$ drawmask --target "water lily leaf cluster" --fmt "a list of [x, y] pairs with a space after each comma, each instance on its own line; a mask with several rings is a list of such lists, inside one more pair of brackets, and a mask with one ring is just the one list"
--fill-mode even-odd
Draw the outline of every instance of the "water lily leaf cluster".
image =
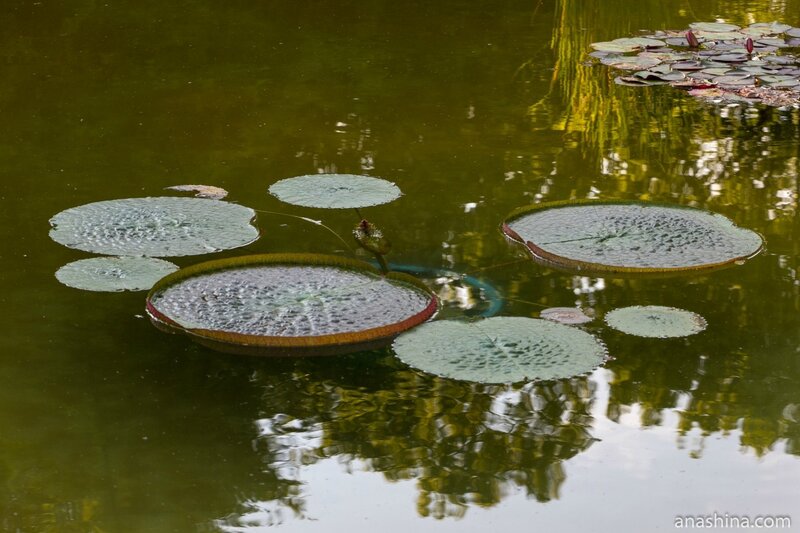
[[52, 217], [50, 236], [53, 240], [67, 247], [93, 253], [123, 257], [99, 258], [71, 263], [59, 270], [56, 276], [58, 280], [72, 287], [98, 291], [147, 290], [158, 279], [169, 273], [166, 268], [170, 263], [147, 260], [143, 258], [197, 255], [240, 247], [255, 241], [259, 235], [258, 230], [251, 223], [256, 214], [252, 209], [224, 201], [200, 198], [148, 197], [94, 202], [65, 210]]
[[760, 103], [777, 107], [800, 106], [800, 59], [795, 51], [800, 47], [800, 28], [777, 22], [752, 24], [745, 27], [723, 23], [696, 22], [683, 31], [659, 31], [651, 35], [633, 38], [623, 38], [592, 44], [594, 51], [590, 54], [603, 64], [627, 72], [615, 78], [617, 84], [631, 86], [669, 85], [688, 90], [690, 95], [716, 102], [733, 102]]

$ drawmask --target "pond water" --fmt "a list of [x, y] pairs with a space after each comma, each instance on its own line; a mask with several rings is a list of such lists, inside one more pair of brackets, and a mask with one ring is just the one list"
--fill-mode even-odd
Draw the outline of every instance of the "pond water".
[[[0, 18], [0, 117], [0, 215], [3, 336], [0, 364], [0, 530], [14, 532], [157, 532], [358, 531], [601, 530], [627, 532], [670, 530], [677, 515], [800, 515], [800, 307], [798, 185], [800, 116], [796, 110], [714, 106], [667, 87], [618, 87], [607, 68], [584, 64], [590, 43], [703, 21], [800, 23], [800, 6], [795, 0], [541, 0], [490, 2], [229, 1], [75, 0], [44, 2], [5, 0]], [[93, 201], [159, 195], [170, 185], [201, 183], [223, 187], [243, 206], [319, 219], [346, 238], [357, 221], [352, 211], [330, 211], [284, 205], [266, 191], [278, 179], [317, 172], [365, 174], [392, 179], [405, 193], [399, 201], [363, 210], [393, 240], [392, 263], [468, 274], [502, 297], [501, 315], [535, 317], [546, 307], [578, 305], [598, 316], [627, 305], [669, 305], [699, 313], [709, 322], [705, 332], [681, 339], [643, 339], [616, 333], [598, 320], [586, 326], [606, 342], [613, 359], [589, 376], [550, 382], [489, 386], [436, 378], [406, 367], [389, 350], [320, 359], [276, 360], [221, 355], [157, 330], [144, 317], [144, 293], [90, 293], [61, 286], [53, 275], [59, 267], [91, 255], [63, 247], [48, 239], [48, 218], [64, 209]], [[686, 278], [621, 279], [578, 276], [541, 267], [503, 237], [498, 225], [510, 211], [531, 202], [590, 198], [638, 199], [704, 207], [765, 235], [768, 251], [741, 266]], [[263, 236], [252, 245], [212, 257], [264, 252], [321, 252], [352, 256], [341, 241], [318, 225], [262, 212], [257, 222]], [[451, 316], [495, 309], [454, 277], [439, 280]], [[175, 258], [183, 267], [212, 256]]]

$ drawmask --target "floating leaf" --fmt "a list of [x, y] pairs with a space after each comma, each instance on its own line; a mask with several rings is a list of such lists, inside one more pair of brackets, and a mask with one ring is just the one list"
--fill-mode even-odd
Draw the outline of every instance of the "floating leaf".
[[706, 329], [707, 323], [701, 316], [692, 312], [671, 307], [655, 306], [632, 306], [614, 310], [608, 313], [605, 318], [607, 325], [624, 333], [641, 337], [664, 338], [684, 337], [698, 333]]
[[706, 41], [725, 41], [740, 40], [745, 38], [744, 34], [740, 32], [725, 32], [721, 31], [717, 32], [705, 31], [698, 31], [697, 33], [698, 37]]
[[96, 202], [62, 211], [50, 219], [51, 228], [50, 237], [57, 242], [68, 247], [101, 254], [114, 255], [160, 257], [204, 254], [246, 245], [258, 239], [258, 231], [250, 222], [256, 215], [252, 209], [223, 201], [197, 198], [163, 197], [147, 197]]
[[268, 355], [324, 355], [370, 349], [388, 344], [397, 334], [428, 319], [438, 308], [437, 300], [422, 283], [409, 275], [393, 272], [383, 277], [370, 264], [333, 256], [302, 254], [275, 254], [249, 256], [207, 262], [183, 269], [161, 280], [148, 294], [147, 311], [154, 324], [167, 331], [188, 333], [192, 339], [222, 351]]
[[635, 51], [641, 49], [640, 45], [630, 44], [624, 44], [613, 42], [597, 42], [590, 45], [597, 51], [616, 53], [627, 53]]
[[730, 67], [716, 67], [712, 68], [707, 68], [701, 71], [702, 74], [714, 77], [724, 75], [732, 71]]
[[713, 78], [713, 82], [719, 85], [755, 85], [755, 78], [747, 76], [742, 76], [726, 75], [724, 76], [720, 76]]
[[107, 292], [148, 290], [160, 279], [179, 269], [172, 263], [158, 259], [143, 257], [99, 257], [75, 261], [63, 266], [56, 272], [55, 277], [63, 284], [74, 288], [91, 291]]
[[[686, 47], [691, 46], [686, 37], [670, 37], [665, 40], [666, 44], [673, 46], [677, 46]], [[694, 47], [699, 46], [699, 41]]]
[[679, 61], [671, 65], [672, 69], [676, 70], [685, 71], [695, 71], [704, 69], [705, 65], [699, 61]]
[[800, 38], [800, 28], [795, 27], [795, 28], [786, 29], [785, 34], [790, 37]]
[[761, 29], [768, 30], [770, 34], [778, 34], [786, 32], [791, 30], [792, 26], [775, 21], [770, 23], [755, 23], [750, 25], [749, 28], [756, 29]]
[[778, 48], [787, 48], [788, 46], [784, 39], [774, 38], [765, 38], [763, 39], [758, 39], [757, 43], [760, 45]]
[[689, 25], [692, 29], [697, 31], [712, 32], [730, 32], [735, 31], [740, 29], [740, 27], [732, 24], [722, 23], [695, 22]]
[[603, 363], [606, 358], [606, 347], [594, 336], [582, 330], [545, 320], [519, 317], [496, 317], [468, 322], [450, 320], [430, 322], [400, 336], [394, 341], [393, 350], [402, 361], [422, 371], [448, 378], [485, 383], [496, 383], [560, 379], [588, 373]]
[[772, 87], [793, 87], [799, 85], [800, 81], [793, 76], [785, 75], [766, 75], [759, 78], [762, 82], [771, 86]]
[[540, 312], [540, 318], [541, 318], [569, 325], [574, 325], [587, 323], [593, 321], [593, 318], [587, 315], [580, 308], [566, 307], [555, 307], [553, 308], [547, 308]]
[[540, 204], [519, 209], [512, 213], [503, 226], [504, 232], [513, 239], [525, 244], [535, 258], [546, 263], [571, 269], [618, 273], [671, 273], [724, 266], [750, 257], [761, 251], [763, 244], [762, 238], [755, 232], [735, 226], [729, 219], [721, 215], [688, 207], [624, 201], [577, 201]]
[[627, 76], [625, 77], [617, 77], [613, 80], [616, 84], [626, 86], [648, 86], [656, 84], [656, 83], [648, 81], [638, 77], [632, 76]]
[[228, 191], [220, 187], [205, 185], [191, 184], [189, 185], [179, 185], [166, 187], [165, 189], [186, 192], [195, 192], [196, 197], [220, 200], [224, 198], [228, 195]]
[[655, 80], [667, 82], [683, 80], [686, 76], [682, 72], [672, 71], [664, 73], [649, 71], [641, 71], [635, 73], [634, 76], [639, 77], [648, 81], [651, 81]]
[[712, 57], [716, 61], [726, 63], [733, 63], [744, 62], [748, 60], [748, 56], [745, 54], [720, 54]]
[[318, 174], [299, 176], [278, 181], [269, 187], [269, 192], [280, 200], [292, 204], [306, 207], [329, 208], [358, 208], [388, 203], [400, 197], [402, 193], [394, 183], [382, 179], [367, 176], [344, 174]]
[[661, 63], [660, 59], [646, 57], [634, 56], [609, 56], [601, 59], [601, 63], [622, 70], [632, 70], [647, 69], [655, 66]]

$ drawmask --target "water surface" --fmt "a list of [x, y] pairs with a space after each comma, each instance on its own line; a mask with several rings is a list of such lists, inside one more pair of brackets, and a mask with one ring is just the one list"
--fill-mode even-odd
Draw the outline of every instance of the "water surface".
[[[670, 530], [676, 515], [720, 512], [743, 515], [789, 514], [797, 508], [800, 444], [800, 296], [797, 199], [800, 122], [798, 111], [713, 107], [670, 88], [637, 89], [613, 85], [613, 72], [583, 63], [591, 42], [718, 19], [735, 23], [779, 20], [799, 26], [797, 1], [534, 0], [493, 2], [213, 1], [28, 2], [7, 0], [0, 14], [0, 117], [0, 214], [3, 335], [0, 344], [0, 530], [16, 532], [81, 532], [292, 531], [469, 531], [510, 529], [572, 532], [598, 528], [622, 532]], [[346, 237], [357, 221], [353, 212], [291, 207], [268, 195], [267, 187], [281, 178], [319, 172], [368, 174], [396, 181], [405, 194], [399, 201], [364, 211], [394, 242], [391, 262], [470, 273], [503, 295], [502, 315], [535, 317], [544, 307], [580, 305], [598, 315], [625, 305], [669, 305], [698, 312], [710, 323], [705, 333], [678, 340], [638, 339], [615, 333], [597, 321], [588, 327], [607, 343], [614, 360], [590, 376], [546, 383], [487, 386], [435, 378], [407, 368], [387, 350], [319, 360], [266, 360], [219, 355], [154, 329], [143, 316], [143, 294], [95, 294], [62, 287], [53, 276], [59, 266], [90, 255], [63, 247], [48, 239], [48, 218], [64, 209], [92, 201], [164, 194], [164, 186], [200, 182], [228, 189], [232, 200], [257, 209], [315, 217]], [[539, 267], [500, 235], [499, 224], [508, 211], [531, 202], [573, 198], [643, 199], [708, 208], [766, 236], [768, 251], [741, 267], [686, 278], [651, 280], [582, 277]], [[264, 236], [244, 252], [318, 252], [352, 255], [329, 231], [296, 219], [262, 213], [257, 222]], [[470, 314], [474, 296], [453, 290], [451, 314]], [[202, 258], [177, 258], [187, 266]]]

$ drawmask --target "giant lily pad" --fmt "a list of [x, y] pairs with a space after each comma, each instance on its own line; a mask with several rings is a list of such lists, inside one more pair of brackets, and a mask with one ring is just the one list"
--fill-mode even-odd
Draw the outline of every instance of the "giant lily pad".
[[614, 201], [581, 201], [541, 204], [519, 209], [511, 214], [503, 227], [504, 232], [513, 239], [525, 244], [535, 258], [550, 264], [571, 269], [616, 273], [671, 273], [719, 267], [747, 259], [761, 251], [763, 244], [761, 236], [753, 231], [737, 227], [724, 216], [706, 211], [687, 207], [636, 202]]
[[496, 383], [559, 379], [588, 373], [605, 361], [607, 353], [604, 345], [594, 336], [582, 330], [546, 320], [518, 317], [495, 317], [470, 322], [447, 320], [430, 322], [401, 335], [394, 341], [393, 350], [402, 361], [422, 371], [448, 378], [485, 383]]
[[68, 247], [101, 254], [114, 255], [159, 257], [197, 255], [244, 246], [258, 239], [258, 230], [250, 223], [256, 214], [252, 209], [223, 201], [197, 198], [165, 197], [148, 197], [96, 202], [65, 210], [50, 218], [51, 228], [50, 235], [53, 240]]
[[317, 174], [299, 176], [278, 181], [270, 186], [269, 191], [280, 200], [292, 204], [306, 207], [329, 208], [359, 208], [388, 203], [400, 197], [402, 193], [394, 183], [382, 179], [367, 176], [344, 174]]
[[632, 306], [613, 310], [608, 313], [605, 318], [607, 324], [611, 327], [625, 333], [642, 337], [669, 338], [690, 336], [706, 329], [707, 323], [701, 316], [689, 311], [670, 307], [658, 306]]
[[163, 260], [145, 257], [100, 257], [79, 260], [69, 263], [58, 270], [55, 275], [60, 282], [70, 287], [91, 291], [107, 292], [128, 291], [141, 291], [150, 289], [158, 280], [178, 270], [177, 265]]
[[183, 269], [159, 281], [148, 294], [147, 311], [155, 325], [169, 331], [187, 333], [193, 340], [222, 351], [266, 355], [324, 355], [369, 349], [388, 344], [397, 334], [428, 319], [437, 309], [437, 300], [422, 283], [407, 274], [393, 273], [383, 276], [369, 264], [333, 256], [301, 254], [274, 254], [249, 256], [207, 262]]

